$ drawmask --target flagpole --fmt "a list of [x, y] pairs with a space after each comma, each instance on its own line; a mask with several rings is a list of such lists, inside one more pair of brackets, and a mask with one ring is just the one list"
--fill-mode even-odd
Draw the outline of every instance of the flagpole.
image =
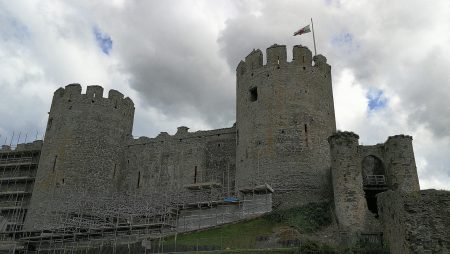
[[318, 55], [317, 54], [316, 47], [315, 36], [314, 31], [314, 27], [312, 17], [311, 19], [312, 31], [313, 35], [314, 49], [314, 56]]

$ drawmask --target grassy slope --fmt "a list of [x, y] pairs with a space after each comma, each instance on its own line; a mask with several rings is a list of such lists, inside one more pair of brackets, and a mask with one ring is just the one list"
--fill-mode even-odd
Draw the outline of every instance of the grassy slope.
[[[329, 204], [325, 203], [317, 203], [291, 209], [273, 212], [265, 216], [258, 218], [234, 224], [225, 225], [220, 227], [207, 230], [178, 235], [176, 241], [178, 246], [215, 246], [224, 249], [228, 248], [233, 249], [250, 249], [256, 247], [258, 240], [263, 241], [271, 237], [278, 228], [294, 228], [300, 232], [309, 233], [316, 231], [322, 227], [329, 225], [331, 222], [331, 214], [329, 208]], [[171, 237], [165, 240], [165, 244], [175, 244], [175, 237]]]

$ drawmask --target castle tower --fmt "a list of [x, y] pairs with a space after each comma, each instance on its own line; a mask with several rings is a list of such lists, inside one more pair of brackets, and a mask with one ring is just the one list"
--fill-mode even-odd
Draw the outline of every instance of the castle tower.
[[405, 192], [412, 192], [420, 190], [419, 182], [412, 143], [412, 137], [407, 135], [398, 135], [394, 136], [390, 136], [385, 143], [385, 153], [388, 172], [387, 173], [387, 180], [390, 187], [391, 185], [393, 190], [399, 190]]
[[328, 138], [331, 151], [331, 169], [335, 208], [336, 217], [341, 231], [346, 232], [357, 232], [363, 229], [366, 213], [368, 209], [366, 201], [364, 197], [363, 183], [361, 165], [358, 142], [359, 136], [351, 132], [338, 132]]
[[286, 46], [276, 44], [267, 49], [267, 64], [263, 66], [263, 53], [259, 50], [254, 50], [237, 66], [237, 150], [236, 157], [237, 163], [236, 184], [238, 189], [251, 188], [268, 183], [274, 190], [274, 204], [281, 203], [285, 206], [304, 203], [331, 198], [331, 193], [329, 179], [330, 157], [327, 139], [336, 129], [331, 77], [331, 68], [326, 62], [326, 57], [319, 55], [314, 57], [314, 65], [311, 51], [307, 48], [302, 46], [293, 46], [293, 61], [287, 62]]
[[57, 227], [60, 221], [58, 217], [65, 216], [70, 209], [87, 210], [88, 206], [100, 202], [97, 197], [106, 196], [114, 191], [114, 177], [118, 174], [121, 167], [121, 155], [123, 154], [125, 141], [130, 137], [132, 129], [134, 113], [134, 105], [130, 98], [124, 98], [122, 94], [114, 90], [110, 90], [107, 98], [103, 98], [103, 88], [99, 86], [88, 86], [85, 94], [81, 94], [81, 86], [77, 84], [72, 84], [57, 90], [54, 94], [49, 117], [34, 189], [29, 212], [24, 226], [25, 230], [42, 229], [46, 227]]

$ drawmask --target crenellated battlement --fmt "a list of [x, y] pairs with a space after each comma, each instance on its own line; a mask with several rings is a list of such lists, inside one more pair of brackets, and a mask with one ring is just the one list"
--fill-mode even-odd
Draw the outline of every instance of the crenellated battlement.
[[409, 142], [413, 139], [412, 136], [408, 135], [401, 134], [399, 135], [389, 136], [386, 142], [388, 142], [398, 140], [407, 140]]
[[134, 104], [132, 100], [128, 97], [124, 98], [124, 95], [116, 90], [111, 89], [108, 93], [108, 97], [104, 97], [104, 88], [100, 86], [96, 85], [91, 86], [87, 86], [85, 95], [82, 92], [82, 88], [80, 84], [69, 84], [64, 88], [60, 88], [55, 91], [52, 105], [56, 103], [59, 104], [67, 104], [70, 109], [78, 104], [86, 103], [92, 105], [99, 105], [122, 111], [126, 114], [132, 114], [134, 111]]
[[173, 135], [171, 135], [167, 132], [160, 132], [156, 137], [152, 138], [147, 137], [143, 136], [133, 139], [129, 141], [128, 146], [138, 145], [142, 145], [150, 143], [171, 142], [179, 142], [188, 141], [194, 139], [196, 140], [208, 137], [215, 136], [219, 137], [222, 135], [236, 135], [236, 130], [235, 126], [229, 127], [230, 128], [225, 128], [203, 131], [203, 130], [192, 132], [188, 132], [189, 128], [185, 126], [181, 126], [177, 128], [177, 132]]
[[275, 44], [266, 49], [266, 64], [263, 63], [263, 52], [259, 49], [254, 49], [245, 59], [245, 61], [241, 61], [238, 66], [236, 71], [238, 76], [250, 73], [253, 77], [254, 72], [265, 67], [270, 68], [276, 67], [278, 69], [282, 68], [285, 66], [312, 67], [316, 67], [323, 71], [329, 71], [331, 67], [327, 64], [327, 60], [325, 56], [321, 55], [312, 56], [312, 52], [306, 47], [301, 45], [295, 45], [293, 48], [293, 57], [292, 61], [287, 61], [287, 50], [285, 45]]

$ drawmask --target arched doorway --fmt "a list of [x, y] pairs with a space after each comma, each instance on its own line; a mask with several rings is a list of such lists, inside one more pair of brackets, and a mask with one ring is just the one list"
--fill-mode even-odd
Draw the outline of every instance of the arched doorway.
[[387, 190], [385, 168], [383, 162], [378, 157], [371, 155], [365, 157], [362, 161], [362, 168], [363, 186], [367, 203], [368, 209], [378, 217], [378, 211], [377, 200], [376, 195]]

